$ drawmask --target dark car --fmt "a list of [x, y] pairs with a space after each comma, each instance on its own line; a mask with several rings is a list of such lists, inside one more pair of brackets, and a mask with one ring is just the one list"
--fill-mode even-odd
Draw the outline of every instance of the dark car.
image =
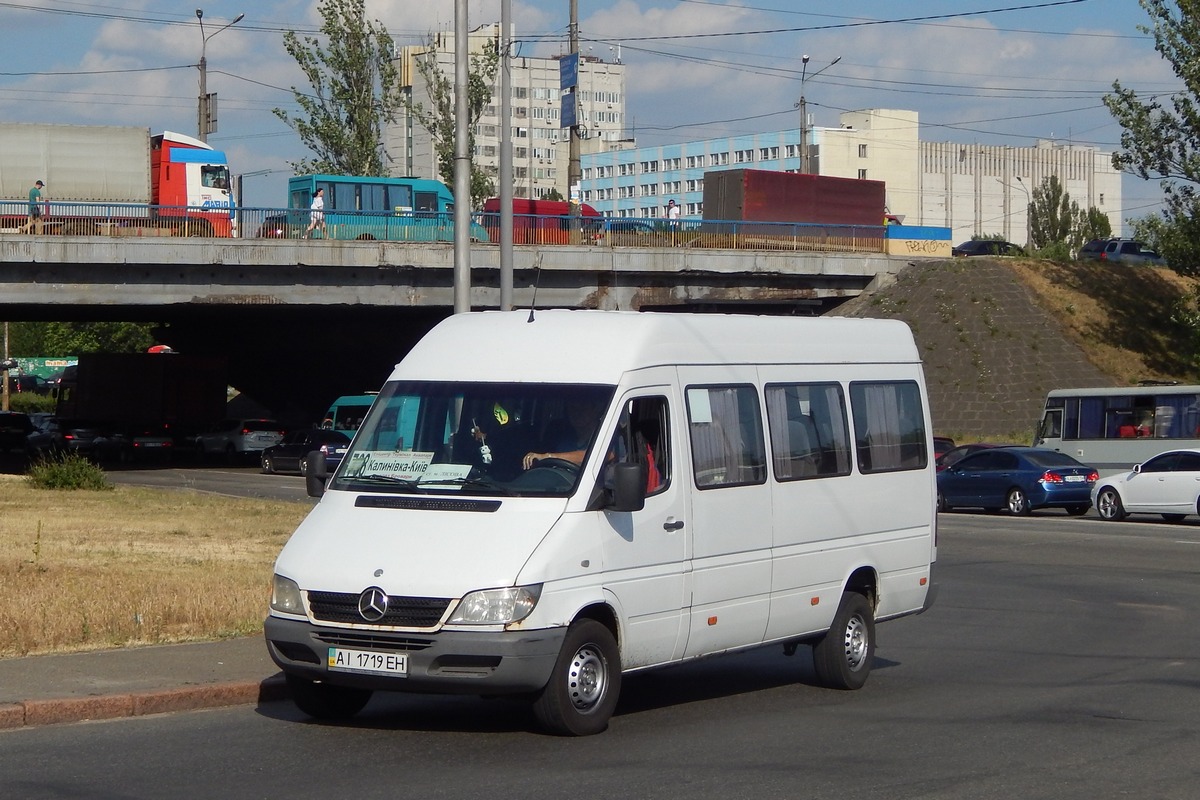
[[[269, 475], [280, 471], [306, 473], [306, 457], [314, 451], [324, 451], [326, 455], [326, 464], [334, 468], [350, 442], [349, 437], [337, 431], [322, 429], [310, 429], [287, 434], [282, 441], [263, 450], [261, 454], [261, 471]], [[336, 461], [330, 463], [330, 454], [335, 455]]]
[[987, 449], [1004, 445], [988, 443], [972, 443], [958, 446], [940, 455], [936, 455], [936, 467], [939, 472], [951, 466], [961, 460], [965, 457], [980, 450]]
[[265, 217], [257, 232], [256, 236], [260, 238], [300, 238], [307, 226], [308, 221], [306, 217], [297, 212], [275, 214]]
[[36, 429], [26, 437], [26, 451], [31, 458], [43, 457], [66, 452], [76, 453], [96, 461], [111, 460], [125, 460], [131, 456], [131, 444], [128, 438], [101, 425], [82, 421], [75, 421], [50, 418], [41, 429]]
[[1026, 515], [1034, 508], [1063, 507], [1071, 515], [1085, 514], [1092, 503], [1091, 492], [1099, 476], [1096, 470], [1061, 452], [1037, 448], [1012, 446], [985, 449], [969, 455], [936, 475], [938, 511], [949, 511], [955, 508], [972, 507], [994, 510], [1006, 509], [1014, 515]]
[[952, 255], [957, 257], [976, 256], [1021, 256], [1025, 255], [1023, 248], [1013, 243], [997, 240], [978, 239], [962, 243], [952, 249]]
[[955, 447], [955, 442], [953, 438], [940, 436], [933, 436], [934, 458], [939, 458], [945, 453], [949, 451]]
[[36, 375], [9, 375], [9, 387], [10, 393], [30, 393], [40, 395], [49, 395], [55, 386], [44, 378]]
[[27, 437], [36, 430], [28, 414], [12, 411], [0, 411], [0, 451], [26, 451]]

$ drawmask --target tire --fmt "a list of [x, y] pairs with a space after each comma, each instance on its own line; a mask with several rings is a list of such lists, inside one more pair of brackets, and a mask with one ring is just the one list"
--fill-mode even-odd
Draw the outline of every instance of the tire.
[[272, 458], [268, 455], [263, 455], [261, 458], [261, 472], [264, 474], [275, 474], [276, 470]]
[[560, 735], [582, 736], [596, 734], [605, 730], [615, 708], [621, 685], [621, 669], [619, 651], [614, 637], [608, 628], [595, 620], [581, 619], [571, 623], [548, 682], [534, 701], [533, 710], [541, 726], [549, 732]]
[[1087, 505], [1075, 505], [1066, 507], [1066, 513], [1072, 516], [1081, 516], [1087, 513], [1090, 507]]
[[1096, 508], [1101, 519], [1108, 521], [1121, 521], [1127, 516], [1118, 492], [1111, 487], [1106, 486], [1099, 491], [1096, 500]]
[[937, 503], [936, 507], [938, 512], [949, 512], [953, 510], [951, 506], [946, 501], [942, 492], [938, 491], [937, 496]]
[[1024, 490], [1019, 487], [1011, 487], [1006, 496], [1006, 503], [1008, 511], [1013, 515], [1018, 516], [1026, 516], [1030, 514], [1031, 508], [1029, 500]]
[[1163, 520], [1169, 523], [1177, 523], [1182, 521], [1186, 518], [1186, 514], [1172, 513], [1160, 514]]
[[351, 718], [365, 707], [373, 694], [372, 690], [337, 686], [325, 683], [320, 683], [288, 674], [285, 679], [293, 702], [304, 713], [319, 720], [339, 720]]
[[238, 453], [235, 447], [232, 443], [229, 443], [224, 450], [225, 459], [228, 464], [234, 464], [237, 460]]
[[302, 477], [307, 477], [308, 467], [307, 463], [309, 453], [299, 459], [297, 466], [299, 472]]
[[864, 685], [869, 675], [875, 651], [875, 630], [873, 613], [867, 598], [860, 593], [847, 591], [843, 593], [837, 612], [827, 633], [813, 645], [813, 662], [818, 682], [829, 689], [856, 690]]

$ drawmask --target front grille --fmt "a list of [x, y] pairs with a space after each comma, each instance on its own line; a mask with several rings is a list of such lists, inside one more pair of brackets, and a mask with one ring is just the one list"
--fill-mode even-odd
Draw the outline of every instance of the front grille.
[[318, 641], [323, 644], [329, 646], [359, 649], [394, 651], [417, 651], [424, 650], [432, 646], [434, 640], [401, 636], [386, 636], [345, 632], [323, 631], [314, 637]]
[[[370, 624], [386, 627], [425, 628], [435, 627], [445, 613], [451, 599], [396, 596], [389, 596], [386, 613], [383, 618]], [[309, 591], [308, 596], [312, 617], [321, 621], [346, 624], [362, 624], [366, 622], [358, 611], [359, 594]]]

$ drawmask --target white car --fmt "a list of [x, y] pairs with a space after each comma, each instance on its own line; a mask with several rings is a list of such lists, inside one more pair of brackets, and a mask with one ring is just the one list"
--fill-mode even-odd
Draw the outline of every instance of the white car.
[[1168, 522], [1178, 522], [1190, 514], [1200, 514], [1200, 449], [1183, 449], [1161, 453], [1138, 465], [1128, 472], [1106, 477], [1097, 482], [1092, 491], [1093, 504], [1102, 520], [1121, 521], [1130, 513], [1158, 513]]
[[278, 443], [284, 438], [284, 428], [277, 420], [267, 419], [234, 419], [225, 421], [212, 430], [197, 437], [197, 445], [202, 455], [211, 454], [223, 454], [230, 458], [243, 454], [260, 451]]

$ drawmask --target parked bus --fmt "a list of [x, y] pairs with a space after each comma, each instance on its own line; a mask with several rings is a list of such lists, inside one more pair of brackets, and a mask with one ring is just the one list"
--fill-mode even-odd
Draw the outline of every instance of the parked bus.
[[1170, 449], [1200, 447], [1200, 385], [1148, 385], [1133, 387], [1066, 389], [1053, 390], [1048, 393], [1044, 411], [1035, 440], [1034, 445], [1066, 453], [1106, 474], [1128, 469], [1163, 451]]
[[[413, 178], [343, 176], [318, 174], [292, 177], [289, 182], [290, 227], [302, 230], [308, 226], [310, 205], [316, 189], [324, 189], [325, 238], [345, 240], [452, 242], [454, 238], [454, 198], [448, 187], [439, 181]], [[485, 228], [473, 222], [471, 226], [471, 241], [488, 242], [489, 238]]]
[[372, 392], [359, 395], [350, 395], [338, 397], [331, 405], [327, 411], [322, 423], [322, 428], [341, 432], [352, 439], [378, 393]]

